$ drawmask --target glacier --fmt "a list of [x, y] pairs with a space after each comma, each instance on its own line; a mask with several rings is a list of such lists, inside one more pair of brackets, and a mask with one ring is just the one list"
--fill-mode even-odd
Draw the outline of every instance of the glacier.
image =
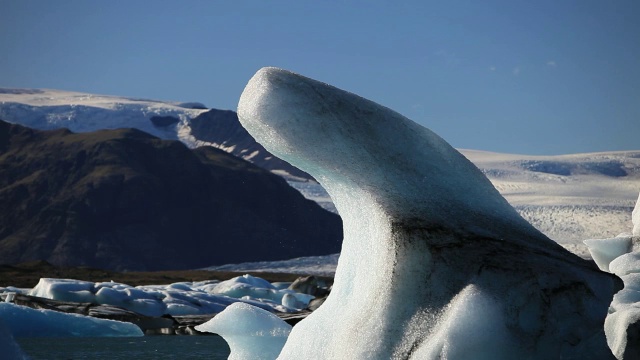
[[332, 86], [278, 68], [262, 68], [248, 83], [240, 98], [238, 113], [243, 126], [270, 152], [311, 174], [326, 188], [343, 220], [345, 239], [336, 271], [333, 289], [323, 306], [293, 328], [278, 358], [369, 359], [419, 359], [614, 358], [604, 336], [603, 325], [612, 296], [621, 287], [620, 280], [567, 251], [538, 231], [518, 215], [477, 168], [436, 134], [387, 108]]

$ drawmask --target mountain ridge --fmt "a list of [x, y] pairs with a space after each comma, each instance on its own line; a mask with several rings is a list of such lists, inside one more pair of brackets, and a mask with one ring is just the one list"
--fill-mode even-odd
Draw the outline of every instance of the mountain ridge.
[[230, 110], [208, 109], [200, 103], [184, 103], [132, 98], [47, 89], [14, 89], [0, 88], [0, 119], [42, 130], [48, 130], [64, 127], [76, 132], [84, 132], [102, 129], [136, 128], [163, 139], [172, 140], [179, 140], [191, 148], [203, 146], [212, 146], [226, 151], [286, 178], [294, 180], [308, 181], [313, 180], [308, 174], [273, 156], [252, 138], [240, 124], [234, 111]]
[[284, 259], [297, 256], [327, 254], [339, 251], [342, 231], [339, 216], [329, 213], [288, 186], [282, 178], [215, 148], [207, 147], [191, 150], [180, 142], [160, 139], [136, 129], [103, 130], [78, 134], [65, 129], [42, 131], [0, 121], [0, 215], [0, 263], [16, 263], [33, 260], [46, 260], [56, 265], [71, 266], [92, 266], [115, 270], [149, 270], [194, 268], [229, 262], [230, 258], [260, 260], [266, 257]]

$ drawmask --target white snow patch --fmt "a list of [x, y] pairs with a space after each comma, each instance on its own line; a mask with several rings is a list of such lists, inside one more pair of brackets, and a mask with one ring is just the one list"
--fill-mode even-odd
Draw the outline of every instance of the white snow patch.
[[249, 161], [260, 153], [259, 152], [257, 149], [250, 154], [242, 157], [246, 160]]
[[[129, 128], [136, 128], [165, 139], [189, 139], [191, 129], [187, 123], [191, 119], [208, 110], [184, 107], [181, 103], [81, 93], [77, 92], [44, 89], [27, 91], [10, 91], [6, 89], [0, 89], [0, 118], [6, 121], [19, 123], [33, 128], [46, 130], [65, 127], [75, 132], [84, 132], [102, 129]], [[178, 130], [169, 128], [165, 129], [154, 126], [150, 119], [155, 116], [172, 116], [178, 120]]]

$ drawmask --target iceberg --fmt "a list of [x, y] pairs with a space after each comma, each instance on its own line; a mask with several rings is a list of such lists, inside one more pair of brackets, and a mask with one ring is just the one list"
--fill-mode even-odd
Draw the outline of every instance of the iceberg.
[[215, 333], [223, 337], [229, 345], [231, 351], [228, 360], [244, 360], [248, 359], [259, 360], [269, 360], [276, 359], [282, 348], [291, 330], [291, 326], [272, 313], [254, 306], [243, 303], [233, 303], [222, 312], [207, 322], [194, 328], [199, 331]]
[[605, 320], [605, 333], [608, 345], [617, 359], [640, 359], [640, 251], [637, 247], [640, 240], [636, 230], [640, 227], [640, 196], [632, 213], [633, 234], [620, 234], [617, 238], [589, 240], [584, 241], [599, 267], [620, 277], [624, 283], [624, 288], [615, 294], [609, 308], [609, 313]]
[[62, 337], [71, 336], [94, 337], [122, 337], [143, 336], [142, 330], [132, 323], [101, 319], [75, 314], [64, 313], [52, 310], [36, 309], [4, 302], [0, 306], [0, 319], [4, 320], [10, 332], [17, 337]]
[[309, 173], [327, 190], [343, 220], [344, 239], [332, 291], [323, 305], [293, 328], [278, 358], [285, 359], [315, 358], [330, 359], [418, 359], [613, 358], [604, 336], [603, 324], [612, 295], [621, 287], [620, 280], [565, 250], [522, 219], [475, 166], [436, 134], [387, 108], [335, 87], [278, 68], [263, 68], [249, 81], [240, 98], [238, 112], [241, 123], [268, 151]]

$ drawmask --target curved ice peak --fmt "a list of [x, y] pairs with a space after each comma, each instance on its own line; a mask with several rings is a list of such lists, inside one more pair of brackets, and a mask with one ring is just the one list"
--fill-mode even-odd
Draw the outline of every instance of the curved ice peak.
[[279, 156], [306, 169], [323, 184], [336, 202], [340, 203], [340, 198], [334, 197], [341, 187], [357, 188], [368, 194], [373, 202], [383, 208], [384, 212], [397, 219], [413, 219], [417, 217], [423, 226], [447, 226], [454, 229], [493, 233], [499, 237], [501, 228], [498, 224], [517, 224], [520, 231], [538, 232], [522, 219], [475, 166], [436, 134], [389, 109], [355, 95], [320, 82], [278, 68], [262, 68], [250, 81], [241, 97], [238, 111], [241, 121], [257, 140]]
[[[533, 228], [516, 213], [475, 166], [434, 133], [387, 108], [329, 85], [281, 69], [263, 68], [250, 80], [241, 97], [238, 110], [240, 120], [254, 138], [271, 152], [313, 175], [328, 191], [344, 221], [344, 240], [332, 292], [325, 304], [293, 329], [279, 358], [368, 359], [397, 359], [420, 358], [474, 359], [551, 358], [581, 356], [604, 358], [612, 356], [606, 345], [602, 328], [608, 306], [617, 284], [613, 278], [566, 251]], [[493, 344], [478, 355], [477, 346], [483, 343]]]

